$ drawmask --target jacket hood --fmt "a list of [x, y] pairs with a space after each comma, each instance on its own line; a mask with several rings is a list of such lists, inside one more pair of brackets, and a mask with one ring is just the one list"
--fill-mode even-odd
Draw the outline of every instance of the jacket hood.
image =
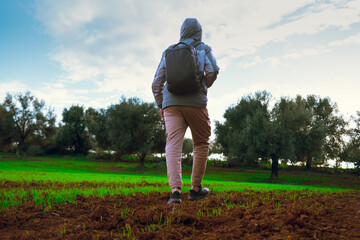
[[199, 22], [196, 18], [187, 18], [183, 23], [181, 28], [180, 37], [180, 41], [182, 41], [186, 39], [191, 38], [195, 39], [197, 41], [201, 41], [202, 37], [202, 28]]

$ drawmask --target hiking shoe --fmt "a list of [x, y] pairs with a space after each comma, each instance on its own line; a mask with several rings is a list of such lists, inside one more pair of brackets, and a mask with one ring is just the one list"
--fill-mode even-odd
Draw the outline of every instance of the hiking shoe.
[[170, 198], [167, 203], [169, 204], [174, 203], [181, 203], [181, 193], [177, 191], [176, 191], [172, 193], [171, 194]]
[[199, 200], [208, 196], [209, 196], [209, 189], [207, 188], [202, 188], [201, 185], [197, 191], [195, 190], [190, 190], [190, 193], [188, 199], [192, 201], [194, 201]]

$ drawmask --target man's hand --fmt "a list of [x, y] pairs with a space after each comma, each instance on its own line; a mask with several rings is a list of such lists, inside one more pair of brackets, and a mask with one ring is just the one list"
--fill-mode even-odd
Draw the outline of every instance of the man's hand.
[[210, 88], [216, 79], [217, 79], [218, 71], [217, 71], [213, 73], [208, 73], [205, 78], [205, 81], [207, 88]]
[[162, 108], [160, 108], [161, 119], [162, 118], [164, 121], [164, 113]]

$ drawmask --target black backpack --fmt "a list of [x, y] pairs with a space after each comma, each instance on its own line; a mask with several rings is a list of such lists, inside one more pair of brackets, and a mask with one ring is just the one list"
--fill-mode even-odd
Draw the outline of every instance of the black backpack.
[[192, 93], [200, 89], [202, 85], [202, 81], [204, 77], [204, 69], [200, 70], [200, 63], [199, 63], [197, 50], [194, 48], [202, 42], [194, 42], [190, 44], [187, 44], [183, 42], [179, 42], [179, 43], [169, 47], [165, 52], [166, 70], [166, 75], [167, 87], [168, 91], [174, 94], [183, 95]]

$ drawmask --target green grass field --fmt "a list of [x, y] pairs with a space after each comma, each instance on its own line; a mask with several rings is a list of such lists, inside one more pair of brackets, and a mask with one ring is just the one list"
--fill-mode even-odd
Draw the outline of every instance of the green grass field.
[[[138, 192], [147, 193], [155, 191], [160, 192], [170, 191], [166, 174], [166, 168], [164, 163], [145, 163], [146, 169], [139, 169], [136, 162], [121, 162], [123, 163], [87, 161], [85, 157], [64, 158], [55, 156], [32, 158], [28, 160], [18, 159], [14, 156], [0, 155], [0, 208], [5, 208], [32, 200], [37, 204], [42, 204], [50, 206], [54, 203], [59, 203], [72, 200], [79, 194], [86, 196], [92, 195], [104, 197], [108, 194], [112, 195], [117, 194], [125, 195], [134, 194]], [[330, 175], [308, 174], [304, 175], [279, 173], [279, 180], [275, 183], [269, 183], [270, 171], [260, 170], [235, 171], [231, 169], [219, 169], [208, 166], [202, 185], [208, 187], [214, 192], [251, 190], [258, 191], [280, 191], [303, 190], [309, 193], [328, 191], [344, 191], [348, 189], [332, 185], [335, 176]], [[185, 166], [183, 170], [183, 191], [188, 191], [190, 187], [190, 181], [191, 167]], [[314, 182], [316, 186], [302, 185], [308, 182]], [[350, 176], [341, 176], [342, 178], [346, 179]]]

